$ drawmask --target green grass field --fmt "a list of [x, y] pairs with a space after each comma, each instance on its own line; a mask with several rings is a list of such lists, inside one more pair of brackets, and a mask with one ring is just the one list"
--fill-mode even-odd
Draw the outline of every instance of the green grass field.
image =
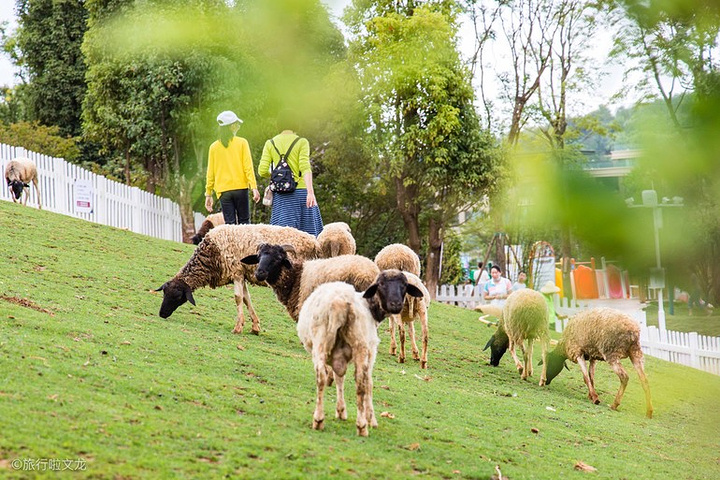
[[[295, 326], [268, 288], [251, 288], [254, 302], [261, 319], [261, 336], [231, 334], [235, 313], [231, 288], [196, 290], [197, 308], [185, 304], [166, 321], [157, 316], [162, 296], [151, 291], [173, 276], [192, 254], [193, 247], [154, 239], [0, 201], [0, 463], [0, 478], [146, 479], [173, 478], [400, 478], [491, 479], [499, 473], [509, 479], [720, 479], [720, 377], [652, 358], [645, 359], [655, 408], [655, 419], [645, 419], [643, 393], [634, 371], [619, 411], [608, 409], [618, 385], [617, 377], [603, 364], [598, 365], [596, 382], [602, 405], [591, 405], [577, 365], [547, 386], [521, 381], [507, 356], [496, 369], [488, 366], [488, 353], [481, 350], [493, 330], [477, 322], [477, 313], [439, 304], [431, 305], [429, 370], [421, 371], [416, 361], [401, 365], [388, 355], [387, 323], [381, 325], [382, 340], [374, 373], [374, 400], [380, 426], [363, 439], [355, 435], [354, 380], [347, 379], [348, 422], [334, 419], [334, 389], [326, 397], [326, 430], [311, 430], [315, 391], [312, 363], [296, 337]], [[574, 470], [579, 461], [596, 468], [594, 474]]]

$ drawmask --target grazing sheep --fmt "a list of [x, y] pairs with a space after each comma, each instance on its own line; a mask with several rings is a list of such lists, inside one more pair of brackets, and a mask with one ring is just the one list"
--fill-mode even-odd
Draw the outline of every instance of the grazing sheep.
[[364, 293], [356, 292], [351, 284], [340, 282], [332, 282], [319, 285], [304, 302], [300, 311], [297, 329], [298, 335], [305, 348], [312, 356], [316, 377], [317, 396], [315, 410], [313, 414], [313, 429], [324, 429], [324, 412], [323, 401], [325, 387], [331, 383], [328, 377], [330, 369], [335, 380], [337, 392], [336, 417], [343, 420], [348, 419], [344, 396], [344, 378], [349, 363], [355, 363], [355, 372], [357, 403], [357, 435], [368, 436], [368, 426], [377, 427], [372, 398], [372, 372], [380, 339], [377, 334], [377, 325], [390, 313], [397, 313], [401, 310], [405, 296], [420, 296], [424, 294], [408, 282], [400, 271], [382, 271], [374, 282]]
[[220, 225], [224, 225], [225, 223], [223, 214], [221, 213], [215, 213], [207, 216], [203, 222], [201, 226], [191, 240], [192, 240], [193, 244], [198, 245], [209, 231], [214, 228]]
[[[403, 244], [396, 243], [387, 246], [379, 251], [374, 260], [381, 270], [392, 269], [396, 269], [412, 273], [419, 277], [421, 269], [420, 260], [417, 254], [410, 248]], [[390, 355], [396, 355], [397, 346], [395, 333], [396, 325], [402, 329], [400, 316], [391, 316], [389, 320], [389, 326], [391, 334], [391, 339], [389, 351]], [[404, 363], [404, 349], [399, 360]], [[414, 337], [414, 328], [411, 323], [411, 337]], [[413, 338], [414, 353], [418, 350]], [[401, 343], [405, 338], [401, 337]], [[400, 335], [404, 335], [403, 331]]]
[[17, 158], [7, 163], [5, 171], [5, 177], [7, 184], [11, 191], [13, 202], [19, 202], [24, 189], [25, 191], [25, 197], [21, 204], [26, 205], [30, 195], [29, 190], [29, 182], [32, 182], [35, 188], [38, 204], [38, 208], [42, 209], [41, 195], [39, 190], [37, 168], [33, 161], [25, 158]]
[[363, 291], [373, 283], [380, 271], [374, 263], [365, 257], [357, 255], [346, 255], [325, 259], [292, 262], [287, 255], [294, 250], [291, 245], [274, 245], [266, 244], [259, 247], [256, 254], [244, 257], [240, 262], [250, 265], [256, 265], [255, 276], [258, 282], [266, 281], [274, 290], [279, 301], [285, 306], [288, 313], [293, 320], [297, 322], [300, 309], [303, 303], [317, 286], [323, 283], [335, 281], [342, 281], [352, 284], [357, 291]]
[[[497, 366], [508, 347], [523, 380], [532, 375], [532, 363], [533, 343], [535, 339], [540, 339], [542, 347], [542, 371], [539, 385], [545, 385], [547, 374], [546, 369], [547, 365], [546, 360], [549, 342], [548, 321], [548, 311], [542, 294], [531, 289], [524, 289], [512, 293], [508, 296], [498, 323], [498, 330], [489, 340], [484, 349], [491, 348], [491, 354], [490, 365]], [[523, 364], [519, 360], [515, 351], [515, 346], [519, 346], [523, 354]]]
[[[427, 356], [429, 335], [428, 324], [428, 310], [431, 300], [430, 294], [418, 276], [412, 273], [405, 271], [404, 273], [409, 284], [414, 286], [423, 293], [422, 297], [417, 298], [409, 295], [405, 297], [402, 312], [399, 314], [390, 316], [390, 321], [394, 323], [391, 327], [391, 344], [390, 353], [395, 354], [396, 347], [394, 326], [396, 322], [399, 328], [400, 344], [400, 353], [398, 359], [399, 363], [405, 363], [405, 324], [407, 324], [411, 343], [413, 359], [420, 360], [421, 369], [426, 369], [428, 360]], [[417, 318], [420, 322], [422, 330], [422, 356], [419, 355], [419, 351], [416, 343], [414, 322]]]
[[344, 222], [336, 222], [325, 225], [322, 231], [317, 237], [322, 253], [323, 258], [329, 258], [341, 255], [352, 255], [356, 253], [356, 243], [348, 224]]
[[[629, 316], [617, 310], [609, 308], [593, 308], [579, 313], [570, 319], [556, 348], [547, 357], [547, 385], [562, 371], [563, 366], [567, 367], [564, 360], [569, 359], [579, 365], [589, 392], [588, 396], [593, 403], [600, 404], [594, 385], [595, 361], [607, 361], [620, 380], [620, 386], [610, 409], [617, 410], [628, 382], [628, 375], [619, 361], [624, 358], [629, 358], [636, 370], [645, 394], [646, 404], [646, 417], [652, 418], [653, 410], [648, 381], [644, 371], [644, 358], [640, 343], [640, 329], [636, 322]], [[589, 360], [589, 366], [586, 366], [585, 360]]]
[[259, 285], [264, 285], [263, 281], [255, 280], [254, 267], [241, 263], [240, 259], [256, 251], [261, 244], [282, 242], [291, 244], [296, 259], [317, 258], [319, 254], [319, 246], [314, 236], [290, 227], [256, 224], [254, 225], [221, 225], [208, 232], [187, 263], [173, 278], [161, 286], [157, 291], [163, 290], [164, 297], [159, 314], [161, 318], [167, 318], [181, 305], [187, 301], [195, 305], [192, 293], [195, 289], [207, 286], [214, 288], [231, 283], [235, 285], [235, 299], [237, 307], [237, 318], [233, 333], [241, 333], [244, 327], [245, 319], [242, 305], [245, 304], [252, 319], [252, 333], [259, 334], [259, 319], [253, 308], [245, 281]]
[[419, 276], [421, 268], [419, 257], [412, 249], [402, 244], [397, 243], [386, 246], [379, 251], [374, 260], [381, 270], [396, 269], [409, 272]]

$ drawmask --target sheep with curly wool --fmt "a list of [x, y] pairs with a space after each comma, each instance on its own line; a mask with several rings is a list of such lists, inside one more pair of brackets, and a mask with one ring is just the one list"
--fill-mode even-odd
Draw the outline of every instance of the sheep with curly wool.
[[191, 239], [194, 245], [198, 245], [209, 231], [218, 226], [225, 224], [224, 216], [221, 212], [219, 213], [215, 213], [207, 216], [203, 222], [201, 226], [196, 233]]
[[23, 191], [26, 192], [21, 204], [26, 205], [30, 196], [29, 189], [29, 184], [31, 181], [35, 188], [38, 204], [38, 208], [42, 209], [41, 195], [38, 184], [38, 176], [36, 164], [32, 160], [25, 158], [16, 158], [8, 162], [5, 169], [5, 177], [7, 184], [11, 191], [12, 200], [16, 203], [20, 201]]
[[624, 358], [629, 358], [638, 374], [646, 398], [646, 417], [652, 418], [653, 410], [648, 382], [644, 369], [644, 358], [640, 343], [640, 329], [637, 323], [629, 316], [620, 311], [609, 308], [594, 308], [579, 313], [570, 319], [556, 348], [547, 357], [547, 385], [562, 371], [563, 366], [567, 367], [565, 361], [569, 359], [579, 365], [589, 392], [588, 397], [595, 405], [600, 403], [595, 387], [594, 374], [596, 361], [606, 361], [620, 379], [620, 385], [610, 409], [617, 410], [627, 385], [629, 376], [619, 361]]
[[356, 243], [348, 224], [344, 222], [333, 222], [325, 225], [322, 231], [317, 237], [322, 253], [323, 258], [329, 258], [341, 255], [352, 255], [356, 253]]
[[[501, 318], [499, 319], [497, 332], [492, 336], [484, 348], [484, 350], [490, 347], [491, 351], [490, 365], [498, 366], [503, 354], [509, 349], [521, 378], [526, 379], [533, 374], [532, 365], [533, 341], [539, 339], [542, 346], [542, 371], [539, 383], [541, 386], [545, 385], [547, 376], [547, 364], [546, 360], [549, 343], [548, 318], [549, 314], [545, 300], [541, 294], [531, 289], [524, 289], [513, 292], [509, 295], [503, 307]], [[515, 351], [518, 345], [523, 353], [523, 363], [520, 362]]]
[[297, 329], [298, 335], [305, 348], [312, 356], [316, 378], [316, 406], [313, 415], [313, 429], [323, 429], [325, 417], [323, 403], [325, 387], [331, 383], [328, 378], [330, 370], [334, 378], [337, 390], [336, 417], [343, 420], [348, 419], [344, 396], [344, 379], [349, 363], [355, 363], [355, 372], [357, 403], [357, 435], [368, 436], [368, 426], [377, 427], [372, 398], [373, 389], [372, 372], [380, 339], [377, 334], [377, 326], [390, 313], [399, 313], [405, 296], [420, 296], [424, 294], [406, 281], [405, 275], [396, 270], [381, 272], [371, 286], [363, 293], [356, 292], [353, 286], [344, 282], [330, 282], [319, 285], [304, 302], [300, 311]]
[[316, 287], [324, 282], [341, 281], [352, 284], [357, 291], [363, 291], [373, 283], [380, 271], [374, 263], [365, 257], [357, 255], [343, 255], [326, 259], [292, 261], [287, 254], [293, 252], [293, 247], [289, 245], [266, 244], [259, 247], [256, 254], [249, 255], [241, 259], [242, 263], [249, 265], [256, 265], [255, 276], [257, 281], [266, 281], [273, 289], [279, 301], [285, 306], [288, 313], [293, 320], [297, 322], [300, 309], [305, 301]]
[[256, 279], [254, 266], [243, 263], [239, 260], [257, 251], [259, 245], [282, 242], [292, 245], [294, 258], [298, 260], [317, 258], [320, 253], [318, 244], [314, 236], [290, 227], [284, 227], [260, 224], [251, 225], [221, 225], [211, 230], [199, 245], [185, 266], [170, 280], [156, 290], [163, 291], [163, 300], [159, 314], [161, 318], [167, 318], [181, 305], [187, 301], [195, 305], [192, 291], [205, 286], [213, 288], [233, 283], [237, 310], [237, 317], [233, 333], [242, 333], [245, 322], [243, 307], [244, 302], [252, 320], [252, 334], [260, 334], [259, 319], [252, 305], [246, 282], [258, 285], [265, 285], [264, 281]]

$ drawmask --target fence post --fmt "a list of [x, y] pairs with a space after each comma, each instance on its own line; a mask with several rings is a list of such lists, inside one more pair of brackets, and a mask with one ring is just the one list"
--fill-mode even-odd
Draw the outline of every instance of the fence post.
[[695, 368], [700, 368], [700, 357], [699, 352], [700, 348], [698, 336], [698, 332], [689, 332], [689, 342], [690, 354], [691, 366]]
[[143, 214], [142, 193], [140, 189], [136, 187], [132, 187], [131, 193], [132, 203], [132, 222], [131, 231], [138, 233], [144, 233], [143, 228], [142, 222], [143, 218]]

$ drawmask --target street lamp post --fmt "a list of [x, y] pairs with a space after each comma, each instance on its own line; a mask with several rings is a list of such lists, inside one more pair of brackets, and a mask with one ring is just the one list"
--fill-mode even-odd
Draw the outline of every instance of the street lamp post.
[[644, 190], [642, 193], [642, 205], [634, 205], [634, 199], [630, 198], [625, 200], [630, 208], [651, 208], [653, 215], [653, 225], [656, 260], [656, 267], [651, 275], [650, 288], [655, 288], [658, 292], [658, 325], [660, 332], [661, 339], [666, 339], [666, 321], [664, 308], [663, 291], [665, 287], [665, 276], [661, 264], [659, 231], [663, 226], [663, 220], [661, 207], [682, 207], [682, 197], [673, 197], [672, 200], [666, 197], [662, 198], [662, 204], [658, 203], [657, 194], [655, 190]]

